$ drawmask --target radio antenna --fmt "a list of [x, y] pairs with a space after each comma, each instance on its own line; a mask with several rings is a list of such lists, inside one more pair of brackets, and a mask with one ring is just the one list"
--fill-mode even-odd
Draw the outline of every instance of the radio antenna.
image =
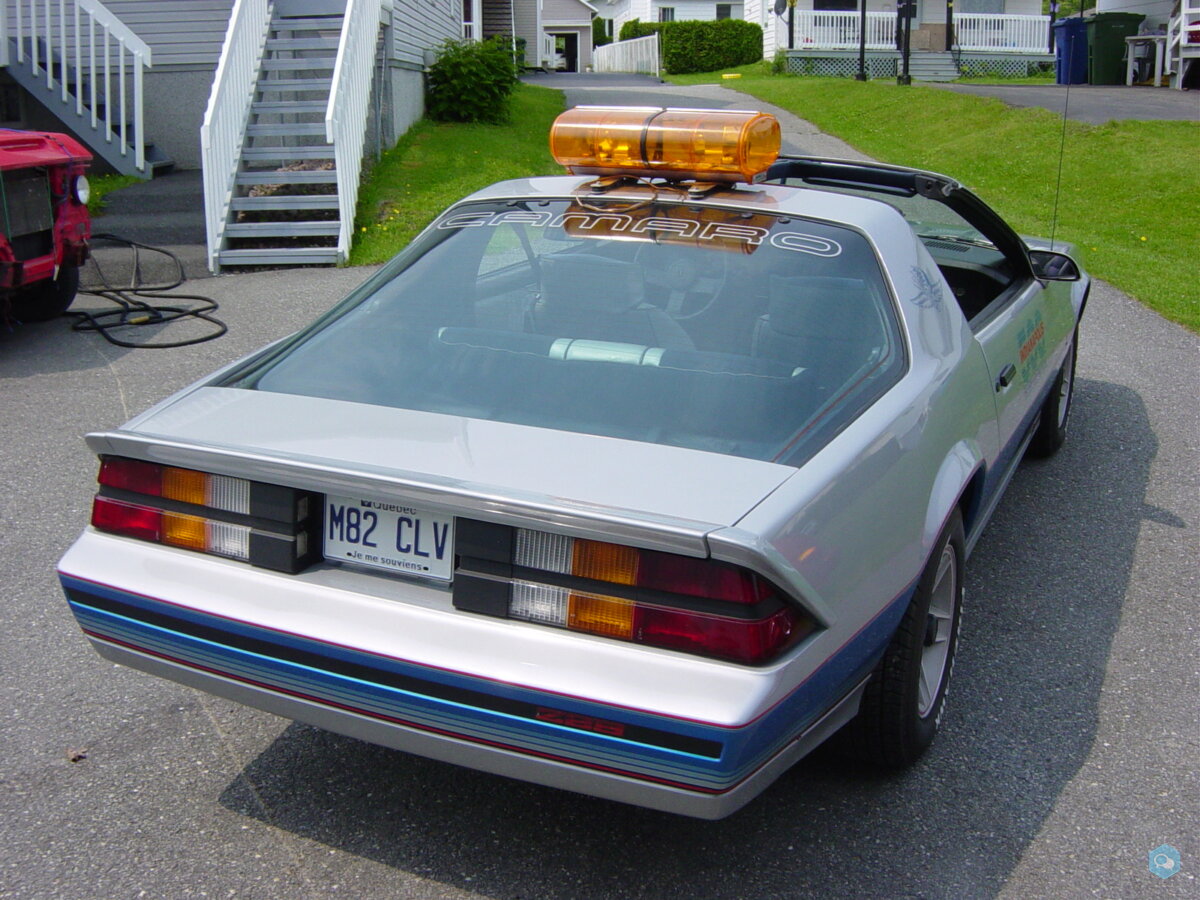
[[[1069, 62], [1067, 67], [1068, 73], [1062, 113], [1062, 124], [1060, 138], [1060, 152], [1058, 162], [1050, 238], [1050, 248], [1053, 252], [1055, 241], [1059, 200], [1061, 192], [1061, 185], [1068, 117], [1069, 99], [1071, 83], [1070, 68]], [[1074, 60], [1073, 47], [1076, 36], [1072, 35], [1068, 39], [1068, 60]]]

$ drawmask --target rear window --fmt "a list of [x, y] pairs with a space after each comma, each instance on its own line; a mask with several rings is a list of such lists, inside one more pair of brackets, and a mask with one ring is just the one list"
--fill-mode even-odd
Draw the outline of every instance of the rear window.
[[232, 383], [245, 388], [336, 399], [645, 441], [754, 458], [793, 462], [820, 437], [840, 428], [898, 378], [904, 364], [893, 311], [875, 254], [865, 239], [853, 230], [795, 218], [667, 203], [588, 206], [567, 200], [464, 205], [454, 208], [378, 275], [365, 292], [350, 299]]

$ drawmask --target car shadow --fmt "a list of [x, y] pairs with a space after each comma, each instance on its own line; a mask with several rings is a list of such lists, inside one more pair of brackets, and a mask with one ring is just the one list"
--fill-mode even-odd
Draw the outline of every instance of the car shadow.
[[1099, 697], [1113, 635], [1118, 627], [1142, 519], [1184, 527], [1173, 515], [1145, 505], [1146, 486], [1157, 445], [1142, 399], [1128, 387], [1080, 379], [1069, 441], [1054, 459], [1024, 463], [970, 560], [962, 641], [943, 731], [931, 751], [909, 772], [882, 776], [820, 752], [802, 762], [741, 812], [719, 823], [691, 820], [496, 777], [399, 753], [293, 723], [227, 787], [219, 800], [229, 809], [347, 853], [488, 897], [694, 897], [700, 884], [705, 898], [783, 897], [991, 897], [1000, 888], [1089, 754], [1096, 733]]

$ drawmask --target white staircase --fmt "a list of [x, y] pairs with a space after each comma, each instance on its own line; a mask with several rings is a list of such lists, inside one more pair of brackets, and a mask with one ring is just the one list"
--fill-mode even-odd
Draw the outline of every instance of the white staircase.
[[225, 246], [216, 254], [220, 266], [338, 263], [337, 242], [340, 215], [334, 145], [327, 138], [324, 122], [343, 19], [341, 15], [298, 18], [275, 18], [271, 21], [239, 161], [229, 220], [225, 228]]
[[1174, 15], [1170, 19], [1167, 31], [1166, 54], [1166, 66], [1170, 76], [1170, 84], [1172, 88], [1181, 89], [1185, 88], [1185, 82], [1194, 87], [1196, 83], [1194, 69], [1200, 68], [1200, 0], [1182, 0]]
[[914, 81], [931, 82], [944, 82], [953, 81], [959, 78], [960, 74], [952, 53], [947, 51], [938, 52], [934, 51], [915, 51], [910, 54], [909, 67], [910, 76]]
[[229, 266], [269, 266], [344, 263], [350, 251], [372, 81], [388, 5], [378, 0], [347, 0], [343, 3], [291, 3], [281, 14], [269, 0], [236, 0], [202, 132], [210, 268], [215, 272]]

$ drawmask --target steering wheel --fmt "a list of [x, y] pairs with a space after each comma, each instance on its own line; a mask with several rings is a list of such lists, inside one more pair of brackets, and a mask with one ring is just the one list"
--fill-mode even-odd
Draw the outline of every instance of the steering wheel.
[[648, 244], [638, 249], [636, 260], [643, 268], [648, 302], [663, 308], [674, 320], [683, 321], [701, 316], [713, 306], [725, 287], [729, 273], [728, 259], [725, 253], [689, 247], [679, 247], [657, 244]]

